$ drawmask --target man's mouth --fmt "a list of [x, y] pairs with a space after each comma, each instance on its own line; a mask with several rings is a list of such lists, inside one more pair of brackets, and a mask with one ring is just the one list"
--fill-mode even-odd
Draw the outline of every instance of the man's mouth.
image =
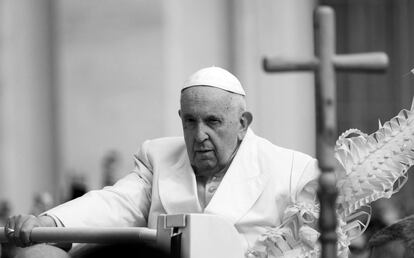
[[199, 150], [195, 150], [195, 153], [198, 154], [207, 154], [211, 152], [213, 152], [213, 150], [211, 149], [201, 149]]
[[196, 150], [195, 152], [203, 153], [212, 151], [214, 150], [209, 149], [207, 150]]

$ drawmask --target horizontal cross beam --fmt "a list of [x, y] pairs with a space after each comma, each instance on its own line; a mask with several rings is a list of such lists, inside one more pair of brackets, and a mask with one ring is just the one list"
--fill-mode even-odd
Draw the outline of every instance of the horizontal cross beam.
[[[337, 71], [352, 72], [383, 72], [387, 69], [389, 61], [387, 54], [380, 52], [374, 52], [370, 53], [342, 54], [338, 54], [331, 57], [332, 64]], [[320, 65], [320, 60], [315, 57], [301, 60], [297, 60], [280, 57], [275, 58], [263, 58], [263, 67], [266, 72], [287, 72], [310, 71], [316, 71]]]

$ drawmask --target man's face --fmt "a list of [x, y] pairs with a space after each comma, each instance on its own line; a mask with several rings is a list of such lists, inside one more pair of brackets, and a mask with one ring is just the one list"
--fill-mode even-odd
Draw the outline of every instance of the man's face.
[[241, 120], [241, 116], [239, 108], [232, 105], [233, 94], [213, 87], [197, 86], [184, 90], [181, 96], [181, 109], [179, 112], [182, 122], [185, 141], [189, 158], [192, 165], [195, 169], [197, 174], [201, 176], [210, 176], [216, 173], [226, 166], [231, 156], [236, 148], [242, 132]]

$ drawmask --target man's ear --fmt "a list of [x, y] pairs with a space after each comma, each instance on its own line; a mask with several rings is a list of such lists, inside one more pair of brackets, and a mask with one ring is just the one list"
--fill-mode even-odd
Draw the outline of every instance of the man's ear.
[[240, 120], [240, 125], [241, 127], [239, 133], [239, 140], [242, 140], [244, 137], [247, 131], [247, 130], [251, 123], [253, 119], [253, 117], [252, 113], [246, 111], [241, 115]]
[[181, 119], [181, 110], [178, 110], [178, 114]]

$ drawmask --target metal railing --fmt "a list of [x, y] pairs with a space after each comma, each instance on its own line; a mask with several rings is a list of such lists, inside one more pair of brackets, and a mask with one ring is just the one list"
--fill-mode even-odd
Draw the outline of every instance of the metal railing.
[[[119, 227], [97, 228], [92, 227], [72, 228], [68, 228], [60, 227], [62, 228], [48, 227], [33, 228], [30, 236], [31, 240], [36, 243], [97, 243], [102, 244], [125, 243], [143, 242], [150, 243], [155, 243], [157, 230], [141, 227], [134, 227], [130, 228], [124, 227]], [[5, 233], [4, 227], [0, 227], [0, 243], [8, 242]]]

